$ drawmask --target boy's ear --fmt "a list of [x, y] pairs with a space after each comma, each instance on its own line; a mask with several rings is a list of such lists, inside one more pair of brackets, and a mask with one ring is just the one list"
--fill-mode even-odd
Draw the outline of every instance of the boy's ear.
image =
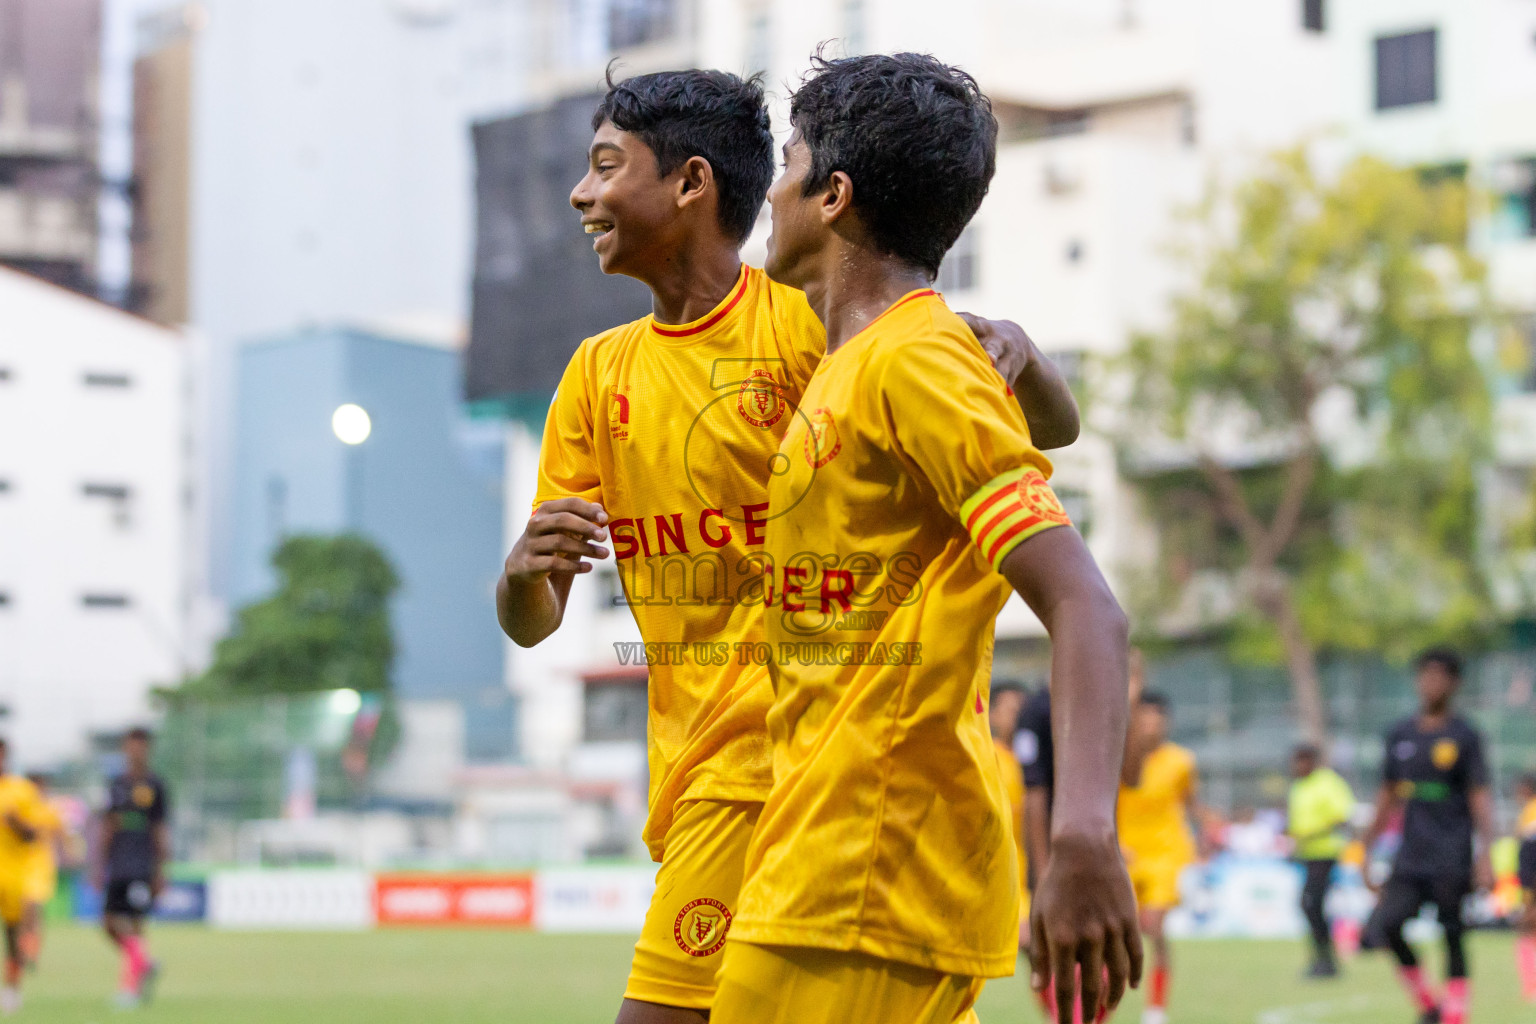
[[700, 156], [694, 156], [685, 161], [679, 168], [677, 183], [677, 200], [680, 207], [688, 205], [714, 190], [715, 186], [712, 166], [707, 159]]
[[853, 200], [853, 184], [851, 179], [844, 171], [834, 171], [829, 177], [828, 184], [819, 202], [820, 213], [824, 224], [831, 225], [843, 217], [851, 208]]

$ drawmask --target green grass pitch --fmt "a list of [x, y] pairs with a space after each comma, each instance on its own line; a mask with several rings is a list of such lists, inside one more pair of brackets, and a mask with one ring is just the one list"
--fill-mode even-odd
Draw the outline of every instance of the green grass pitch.
[[[39, 970], [26, 981], [27, 1004], [15, 1021], [42, 1024], [104, 1024], [140, 1020], [147, 1024], [482, 1024], [610, 1024], [622, 991], [633, 939], [625, 936], [555, 936], [503, 931], [447, 930], [390, 930], [353, 934], [231, 933], [186, 926], [162, 926], [153, 933], [154, 950], [166, 969], [156, 1004], [131, 1014], [110, 1008], [117, 963], [104, 938], [84, 926], [59, 926], [50, 931]], [[1298, 942], [1204, 941], [1177, 945], [1171, 1010], [1173, 1024], [1407, 1024], [1414, 1020], [1382, 953], [1355, 960], [1338, 983], [1306, 984], [1298, 980], [1303, 955]], [[1474, 982], [1472, 1020], [1481, 1024], [1536, 1024], [1536, 1009], [1519, 1001], [1510, 937], [1479, 934], [1472, 943]], [[983, 1024], [1039, 1021], [1022, 976], [990, 982], [977, 1010]], [[1133, 1024], [1139, 1020], [1139, 999], [1131, 998], [1115, 1019]]]

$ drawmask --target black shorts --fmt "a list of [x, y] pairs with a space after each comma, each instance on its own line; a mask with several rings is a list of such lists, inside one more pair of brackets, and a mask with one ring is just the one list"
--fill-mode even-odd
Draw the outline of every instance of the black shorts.
[[106, 915], [117, 916], [143, 917], [151, 911], [154, 901], [152, 883], [147, 879], [112, 879], [107, 882], [103, 910]]
[[1518, 867], [1518, 879], [1521, 887], [1530, 892], [1536, 892], [1536, 838], [1529, 838], [1522, 841], [1519, 848]]

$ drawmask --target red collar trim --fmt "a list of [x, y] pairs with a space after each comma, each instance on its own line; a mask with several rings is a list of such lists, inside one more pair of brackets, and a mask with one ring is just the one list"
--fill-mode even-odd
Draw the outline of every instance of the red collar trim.
[[652, 319], [650, 326], [653, 331], [667, 338], [680, 338], [698, 334], [715, 326], [732, 311], [744, 295], [748, 281], [748, 271], [744, 264], [740, 281], [732, 296], [720, 307], [701, 321], [689, 326], [664, 326], [657, 323]]

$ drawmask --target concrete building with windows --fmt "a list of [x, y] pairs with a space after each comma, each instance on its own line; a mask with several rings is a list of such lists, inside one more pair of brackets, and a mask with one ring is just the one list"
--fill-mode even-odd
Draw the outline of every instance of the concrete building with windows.
[[96, 94], [100, 56], [102, 0], [0, 0], [0, 262], [79, 292], [93, 295], [96, 291], [98, 98]]
[[[619, 286], [599, 294], [578, 261], [591, 255], [563, 199], [583, 168], [579, 152], [564, 161], [557, 148], [576, 149], [608, 60], [618, 57], [620, 75], [688, 65], [767, 74], [777, 132], [786, 132], [787, 91], [823, 41], [832, 53], [919, 49], [968, 68], [993, 100], [1002, 126], [997, 174], [988, 199], [944, 266], [938, 283], [953, 306], [1019, 321], [1070, 375], [1123, 347], [1133, 331], [1163, 323], [1179, 272], [1165, 256], [1180, 207], [1198, 198], [1212, 176], [1235, 176], [1264, 152], [1318, 138], [1339, 153], [1370, 150], [1409, 165], [1449, 169], [1488, 189], [1493, 208], [1472, 224], [1472, 241], [1489, 263], [1499, 300], [1525, 317], [1498, 340], [1499, 460], [1493, 485], [1517, 500], [1532, 492], [1536, 453], [1536, 7], [1518, 0], [1250, 0], [957, 0], [940, 8], [910, 0], [770, 0], [729, 4], [666, 0], [524, 1], [498, 5], [499, 22], [485, 21], [478, 50], [512, 102], [479, 130], [527, 136], [548, 150], [531, 177], [515, 177], [492, 145], [482, 149], [469, 394], [508, 416], [508, 538], [517, 536], [531, 500], [542, 414], [560, 369], [590, 326], [591, 306], [564, 317], [564, 291], [592, 297], [613, 324], [645, 313], [645, 298]], [[564, 627], [540, 648], [508, 654], [508, 685], [520, 696], [528, 764], [626, 787], [644, 783], [631, 752], [643, 744], [644, 675], [617, 664], [611, 644], [636, 637], [613, 572], [602, 569], [577, 581]], [[1057, 459], [1057, 489], [1113, 581], [1122, 587], [1156, 552], [1157, 532], [1107, 439], [1090, 434]], [[1049, 652], [1040, 625], [1015, 598], [998, 621], [997, 672], [1043, 678]], [[514, 183], [523, 209], [486, 199]], [[744, 254], [761, 260], [767, 211]], [[1229, 800], [1238, 782], [1216, 778], [1214, 796]], [[520, 317], [538, 321], [537, 332], [517, 329]]]
[[189, 523], [192, 503], [186, 339], [176, 333], [16, 271], [0, 269], [0, 515], [0, 726], [22, 766], [49, 767], [85, 755], [88, 737], [146, 721], [150, 687], [176, 684], [193, 666], [198, 597]]

